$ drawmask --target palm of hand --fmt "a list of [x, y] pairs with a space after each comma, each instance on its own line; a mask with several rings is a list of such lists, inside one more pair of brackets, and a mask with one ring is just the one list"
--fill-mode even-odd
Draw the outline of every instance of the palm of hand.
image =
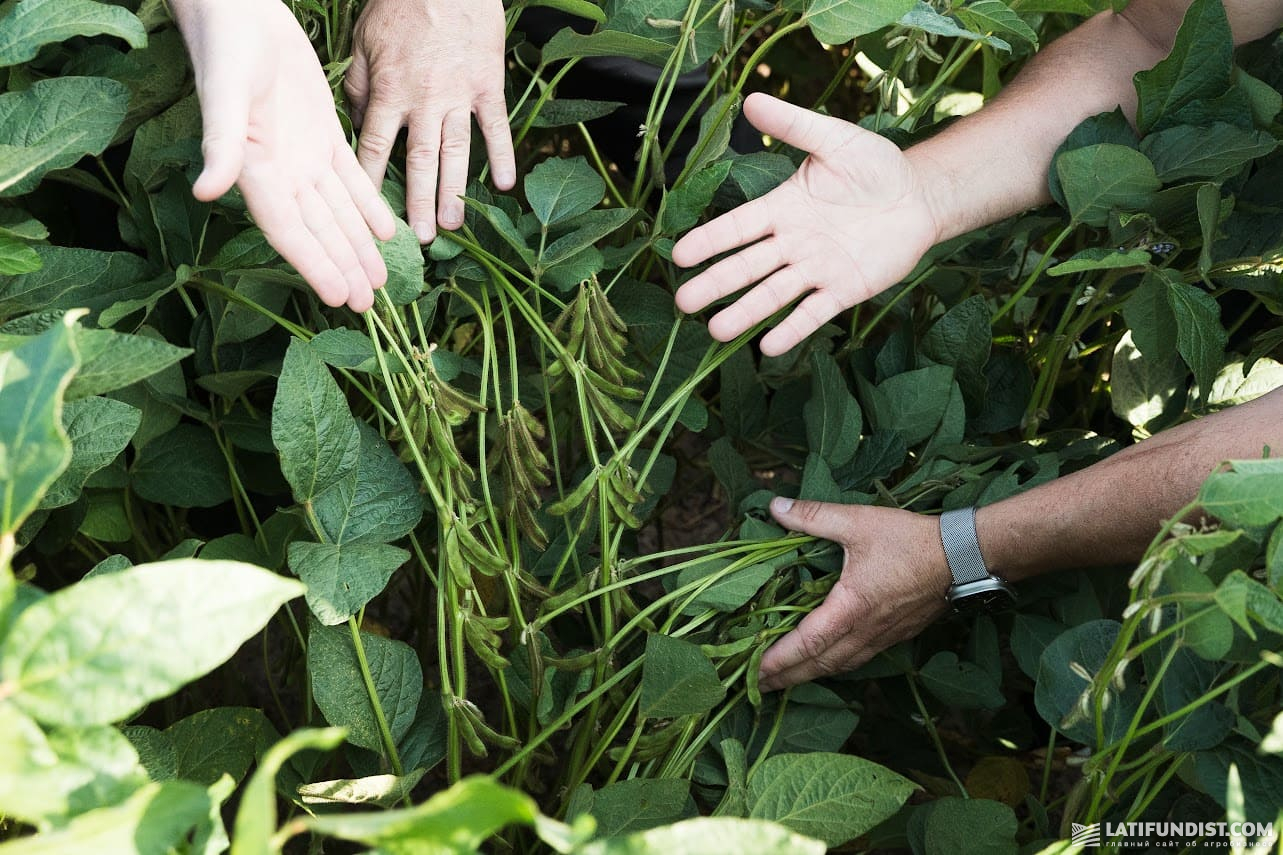
[[892, 142], [847, 123], [754, 95], [745, 110], [763, 131], [812, 152], [793, 176], [770, 193], [688, 234], [674, 249], [674, 260], [687, 267], [729, 250], [740, 249], [683, 285], [677, 296], [679, 307], [689, 313], [752, 285], [757, 285], [710, 321], [710, 333], [719, 340], [731, 340], [802, 296], [794, 311], [761, 340], [762, 353], [775, 356], [791, 349], [839, 312], [890, 287], [907, 275], [934, 242], [939, 230], [914, 166]]

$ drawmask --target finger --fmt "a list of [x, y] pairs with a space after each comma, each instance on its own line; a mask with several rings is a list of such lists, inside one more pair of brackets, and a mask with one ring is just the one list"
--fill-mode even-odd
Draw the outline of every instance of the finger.
[[439, 118], [425, 113], [411, 114], [409, 122], [406, 165], [407, 181], [407, 218], [421, 243], [430, 243], [436, 236], [436, 196], [441, 147], [441, 124]]
[[353, 57], [344, 79], [344, 89], [348, 99], [350, 114], [356, 127], [360, 127], [368, 103], [369, 91], [369, 67], [363, 50], [359, 44], [353, 46]]
[[338, 269], [348, 290], [346, 303], [361, 304], [371, 299], [371, 285], [350, 242], [340, 227], [330, 206], [315, 187], [304, 187], [297, 194], [305, 224]]
[[323, 302], [332, 307], [342, 306], [348, 299], [348, 286], [342, 274], [302, 219], [299, 203], [292, 192], [286, 188], [251, 182], [241, 187], [249, 211], [269, 242], [299, 273]]
[[376, 189], [381, 187], [387, 163], [392, 149], [405, 117], [403, 112], [379, 100], [376, 94], [363, 117], [363, 123], [358, 140], [357, 155], [359, 162]]
[[[789, 530], [812, 535], [842, 544], [851, 542], [853, 532], [853, 517], [857, 511], [850, 506], [831, 503], [789, 499], [785, 497], [778, 496], [771, 501], [770, 510], [776, 521]], [[859, 426], [851, 426], [854, 431]]]
[[804, 618], [795, 629], [770, 648], [762, 658], [759, 674], [759, 688], [769, 691], [804, 682], [846, 669], [848, 661], [864, 646], [864, 639], [853, 632], [861, 616], [841, 589], [836, 588], [822, 604]]
[[774, 329], [763, 337], [760, 346], [761, 352], [768, 356], [779, 356], [789, 351], [847, 307], [835, 296], [832, 290], [824, 289], [815, 291], [799, 303], [789, 315]]
[[856, 127], [837, 118], [825, 116], [762, 93], [754, 93], [745, 101], [744, 114], [756, 128], [771, 137], [808, 152], [823, 153], [838, 147], [858, 131]]
[[346, 145], [338, 145], [332, 164], [336, 175], [342, 183], [371, 231], [381, 240], [391, 240], [396, 231], [396, 219], [388, 205], [371, 181], [368, 175], [362, 171], [356, 157]]
[[438, 221], [441, 227], [452, 230], [461, 226], [464, 219], [464, 204], [461, 198], [466, 191], [470, 150], [471, 114], [461, 110], [455, 110], [447, 114], [442, 126], [441, 136], [440, 187], [438, 205]]
[[335, 174], [324, 176], [318, 185], [318, 190], [333, 214], [335, 221], [351, 246], [370, 287], [374, 289], [381, 288], [387, 281], [387, 271], [381, 255], [371, 236], [369, 229], [346, 188]]
[[688, 314], [698, 311], [713, 302], [743, 289], [761, 280], [783, 266], [785, 262], [780, 244], [777, 240], [767, 239], [752, 245], [718, 262], [681, 286], [676, 295], [677, 307]]
[[689, 267], [697, 265], [714, 256], [761, 239], [769, 234], [773, 227], [769, 216], [768, 195], [744, 205], [690, 232], [673, 246], [672, 259], [679, 267]]
[[225, 194], [236, 182], [243, 168], [250, 109], [250, 90], [247, 82], [233, 79], [222, 79], [215, 77], [200, 89], [203, 130], [202, 149], [204, 164], [201, 174], [193, 184], [193, 195], [202, 201], [213, 201]]
[[794, 265], [777, 272], [762, 282], [733, 304], [715, 315], [709, 322], [709, 332], [717, 341], [731, 341], [757, 324], [765, 320], [792, 302], [809, 287], [806, 279]]
[[477, 121], [485, 141], [493, 179], [495, 186], [502, 190], [509, 190], [515, 185], [516, 177], [515, 156], [506, 105], [501, 95], [486, 97], [479, 101], [476, 107]]

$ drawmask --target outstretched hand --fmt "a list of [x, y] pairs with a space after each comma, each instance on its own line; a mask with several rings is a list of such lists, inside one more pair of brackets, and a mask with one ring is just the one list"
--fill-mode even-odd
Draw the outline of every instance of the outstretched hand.
[[852, 506], [777, 498], [771, 503], [772, 516], [784, 527], [837, 542], [844, 548], [845, 560], [841, 576], [823, 603], [766, 652], [760, 664], [759, 686], [764, 691], [782, 689], [824, 676], [857, 668], [886, 648], [913, 637], [947, 610], [945, 595], [952, 580], [940, 540], [938, 519], [898, 509], [866, 506]]
[[730, 341], [801, 297], [793, 311], [760, 341], [763, 354], [776, 356], [789, 351], [839, 312], [877, 294], [904, 279], [940, 235], [927, 184], [911, 160], [892, 142], [847, 122], [809, 111], [763, 94], [753, 94], [745, 101], [744, 114], [761, 132], [810, 154], [793, 176], [771, 192], [687, 234], [673, 247], [673, 259], [680, 267], [696, 266], [721, 253], [735, 252], [684, 284], [676, 294], [678, 308], [692, 314], [715, 301], [755, 286], [711, 319], [708, 330], [719, 341]]
[[395, 218], [357, 162], [340, 125], [326, 78], [310, 43], [285, 4], [241, 0], [220, 0], [209, 3], [180, 2], [173, 4], [193, 63], [202, 112], [204, 169], [192, 188], [196, 198], [211, 202], [238, 185], [249, 210], [269, 242], [297, 270], [326, 304], [364, 311], [373, 304], [373, 291], [386, 283], [387, 271], [371, 233], [388, 240], [395, 232]]
[[354, 31], [353, 61], [344, 83], [356, 121], [361, 128], [358, 150], [360, 162], [376, 185], [381, 183], [393, 144], [402, 126], [407, 127], [407, 219], [422, 243], [433, 240], [438, 223], [444, 229], [458, 229], [464, 221], [463, 196], [468, 178], [472, 116], [474, 112], [487, 145], [495, 185], [502, 190], [512, 189], [517, 175], [504, 92], [505, 17], [500, 0], [471, 0], [467, 2], [404, 3], [399, 0], [368, 0]]

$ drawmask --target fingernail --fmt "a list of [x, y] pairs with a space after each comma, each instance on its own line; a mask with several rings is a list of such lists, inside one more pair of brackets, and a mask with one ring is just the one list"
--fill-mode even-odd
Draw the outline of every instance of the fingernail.
[[771, 509], [775, 512], [781, 514], [786, 514], [791, 511], [794, 504], [794, 500], [786, 497], [775, 497], [771, 502]]
[[506, 169], [495, 173], [495, 181], [497, 185], [506, 186], [512, 186], [515, 182], [515, 175]]
[[421, 243], [427, 243], [431, 241], [434, 235], [432, 228], [429, 224], [422, 222], [418, 222], [413, 226], [413, 230]]

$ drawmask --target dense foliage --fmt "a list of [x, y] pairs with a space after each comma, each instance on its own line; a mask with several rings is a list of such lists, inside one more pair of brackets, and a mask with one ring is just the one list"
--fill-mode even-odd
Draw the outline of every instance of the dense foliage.
[[[757, 358], [748, 337], [723, 346], [673, 309], [672, 240], [704, 217], [766, 192], [796, 168], [796, 151], [732, 152], [730, 131], [745, 91], [763, 88], [855, 120], [905, 145], [992, 97], [1039, 46], [1103, 7], [1094, 0], [784, 0], [561, 0], [546, 2], [597, 24], [591, 36], [564, 30], [540, 50], [521, 38], [521, 0], [510, 7], [510, 104], [525, 178], [510, 196], [473, 184], [466, 227], [422, 250], [406, 225], [383, 249], [392, 278], [371, 314], [325, 309], [263, 240], [234, 192], [212, 205], [193, 200], [201, 121], [180, 41], [158, 1], [23, 0], [0, 14], [0, 556], [0, 840], [0, 852], [293, 852], [332, 837], [390, 853], [554, 848], [562, 852], [823, 852], [825, 845], [941, 852], [1037, 850], [1067, 836], [1070, 822], [1240, 818], [1271, 822], [1282, 802], [1283, 465], [1268, 459], [1236, 463], [1208, 480], [1199, 501], [1222, 521], [1214, 531], [1169, 524], [1139, 568], [1063, 575], [1028, 584], [1014, 613], [948, 620], [852, 674], [764, 697], [755, 684], [760, 653], [822, 599], [840, 562], [832, 545], [779, 530], [763, 510], [774, 493], [931, 511], [991, 502], [1086, 465], [1134, 439], [1282, 385], [1283, 155], [1278, 154], [1283, 55], [1272, 40], [1234, 52], [1221, 5], [1197, 0], [1170, 59], [1138, 78], [1139, 134], [1118, 113], [1089, 119], [1066, 141], [1049, 177], [1058, 204], [938, 246], [909, 279], [780, 358]], [[588, 124], [619, 105], [557, 97], [582, 56], [638, 56], [662, 69], [633, 163], [607, 164]], [[293, 3], [340, 95], [355, 4]], [[673, 119], [699, 132], [692, 150], [663, 176], [676, 136], [659, 122], [677, 73], [708, 63], [700, 107]], [[394, 175], [383, 190], [401, 214], [404, 191]]]

